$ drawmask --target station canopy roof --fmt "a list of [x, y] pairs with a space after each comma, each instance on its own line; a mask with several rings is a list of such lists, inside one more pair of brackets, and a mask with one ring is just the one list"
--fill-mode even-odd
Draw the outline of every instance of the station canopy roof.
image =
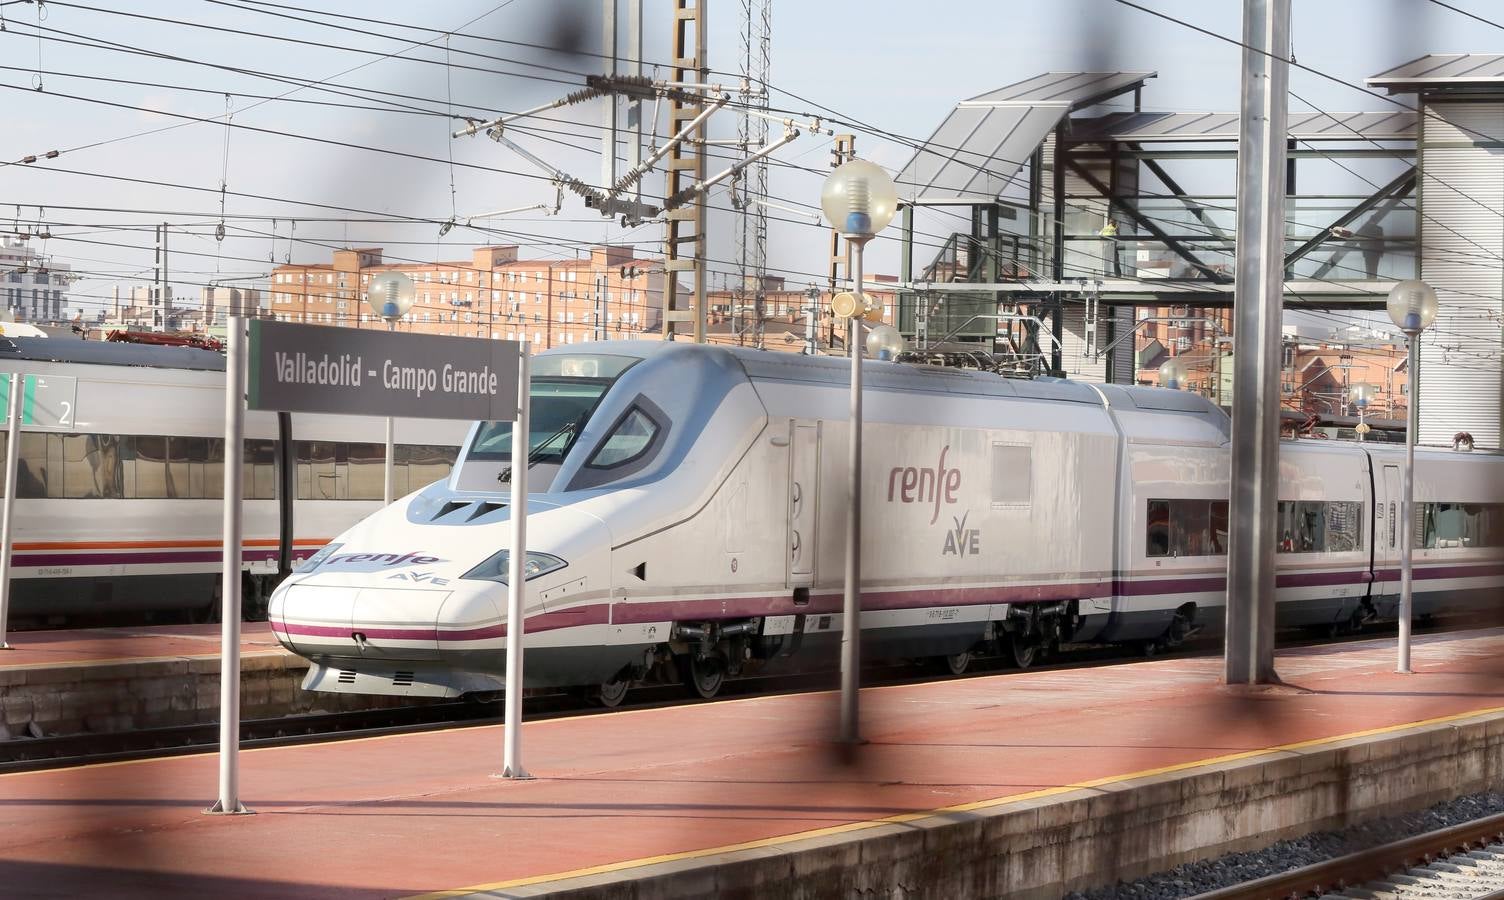
[[[1072, 120], [1069, 139], [1077, 143], [1111, 142], [1134, 143], [1215, 141], [1234, 141], [1238, 140], [1239, 118], [1238, 113], [1179, 112], [1124, 112], [1091, 119]], [[1416, 139], [1416, 113], [1396, 108], [1392, 111], [1351, 113], [1293, 112], [1288, 114], [1288, 134], [1291, 139], [1306, 141], [1409, 140]]]
[[1156, 72], [1125, 72], [1103, 73], [1046, 73], [960, 102], [900, 172], [896, 180], [900, 199], [918, 203], [991, 203], [1009, 186], [1027, 160], [1066, 115], [1138, 88]]
[[1504, 90], [1504, 54], [1468, 53], [1428, 54], [1366, 79], [1370, 87], [1386, 88], [1392, 94], [1439, 90]]

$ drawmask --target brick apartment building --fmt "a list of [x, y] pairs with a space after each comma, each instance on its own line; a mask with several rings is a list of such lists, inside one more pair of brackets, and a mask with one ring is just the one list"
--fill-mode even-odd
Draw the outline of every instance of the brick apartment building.
[[[1403, 420], [1408, 406], [1408, 373], [1405, 347], [1395, 343], [1374, 343], [1382, 333], [1353, 335], [1360, 340], [1348, 343], [1339, 332], [1330, 335], [1306, 333], [1287, 325], [1282, 348], [1281, 405], [1284, 409], [1323, 415], [1355, 416], [1351, 388], [1359, 384], [1369, 384], [1375, 392], [1366, 414], [1376, 418]], [[1231, 351], [1232, 309], [1178, 309], [1141, 307], [1135, 342], [1139, 384], [1159, 384], [1159, 367], [1170, 358], [1181, 358], [1185, 367], [1187, 389], [1200, 393], [1225, 406], [1231, 403], [1232, 368]]]
[[268, 313], [279, 320], [357, 328], [387, 328], [386, 323], [370, 311], [364, 296], [372, 276], [391, 271], [403, 272], [416, 283], [415, 301], [396, 329], [418, 333], [529, 340], [537, 350], [607, 339], [660, 337], [664, 285], [661, 260], [636, 258], [629, 247], [593, 246], [588, 258], [569, 260], [519, 260], [517, 246], [475, 247], [469, 260], [416, 263], [384, 262], [381, 247], [336, 250], [330, 263], [277, 265], [270, 274]]

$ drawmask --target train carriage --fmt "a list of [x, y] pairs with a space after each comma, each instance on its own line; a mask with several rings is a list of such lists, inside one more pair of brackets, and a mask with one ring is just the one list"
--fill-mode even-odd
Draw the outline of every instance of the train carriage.
[[[50, 428], [22, 425], [16, 490], [12, 615], [19, 620], [53, 620], [74, 615], [213, 611], [220, 581], [223, 471], [224, 359], [220, 354], [198, 349], [17, 337], [0, 344], [0, 371], [72, 380], [75, 393], [65, 420]], [[293, 442], [283, 460], [277, 417], [268, 413], [250, 413], [246, 419], [244, 565], [253, 595], [267, 595], [278, 571], [283, 514], [294, 522], [293, 561], [311, 556], [331, 538], [380, 508], [383, 490], [384, 426], [379, 420], [340, 416], [296, 417], [292, 423]], [[397, 483], [401, 494], [446, 476], [468, 423], [398, 421]], [[291, 509], [284, 511], [279, 472], [284, 465], [296, 471]], [[7, 438], [0, 428], [0, 453]]]
[[[726, 675], [816, 658], [839, 639], [845, 536], [848, 361], [727, 348], [625, 341], [539, 355], [531, 388], [535, 413], [527, 458], [537, 490], [529, 497], [528, 684], [598, 686], [607, 698], [642, 678], [682, 678], [697, 694], [712, 695]], [[1200, 396], [1160, 389], [1005, 379], [990, 374], [867, 362], [863, 495], [863, 639], [875, 656], [936, 658], [957, 672], [975, 649], [1006, 654], [1021, 665], [1059, 642], [1091, 640], [1160, 648], [1221, 621], [1224, 602], [1230, 429], [1225, 414]], [[307, 686], [319, 689], [444, 696], [503, 687], [506, 559], [512, 434], [508, 423], [476, 423], [452, 475], [357, 525], [276, 591], [272, 626], [285, 645], [315, 661]], [[1391, 449], [1352, 443], [1293, 441], [1282, 444], [1278, 608], [1282, 624], [1342, 628], [1390, 614]], [[1504, 579], [1504, 524], [1492, 499], [1501, 460], [1496, 455], [1423, 453], [1418, 497], [1428, 504], [1434, 546], [1419, 553], [1436, 587], [1471, 589], [1480, 604], [1495, 602]]]

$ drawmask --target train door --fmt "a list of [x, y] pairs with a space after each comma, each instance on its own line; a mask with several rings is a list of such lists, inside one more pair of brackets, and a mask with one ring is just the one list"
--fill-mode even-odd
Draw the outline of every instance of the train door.
[[790, 587], [808, 586], [813, 583], [815, 562], [819, 465], [819, 427], [817, 422], [793, 420], [792, 424], [788, 510], [788, 549], [789, 553], [788, 582]]
[[1381, 615], [1390, 615], [1389, 606], [1398, 601], [1398, 588], [1400, 504], [1402, 486], [1399, 466], [1385, 464], [1375, 499], [1374, 571], [1375, 579], [1372, 592], [1375, 604]]

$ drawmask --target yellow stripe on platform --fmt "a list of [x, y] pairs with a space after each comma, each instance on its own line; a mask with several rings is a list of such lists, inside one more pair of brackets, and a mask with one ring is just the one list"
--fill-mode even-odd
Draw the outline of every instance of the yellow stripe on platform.
[[937, 816], [988, 809], [1012, 803], [1054, 796], [1077, 790], [1096, 788], [1139, 778], [1151, 777], [1216, 764], [1254, 758], [1271, 754], [1311, 748], [1361, 738], [1495, 714], [1504, 713], [1504, 706], [1499, 706], [1252, 750], [1220, 755], [1166, 766], [923, 811], [809, 830], [746, 842], [640, 858], [555, 873], [408, 896], [402, 900], [437, 900], [621, 871], [664, 863], [696, 859], [745, 850], [775, 846], [820, 837], [863, 831], [887, 825], [908, 823]]

